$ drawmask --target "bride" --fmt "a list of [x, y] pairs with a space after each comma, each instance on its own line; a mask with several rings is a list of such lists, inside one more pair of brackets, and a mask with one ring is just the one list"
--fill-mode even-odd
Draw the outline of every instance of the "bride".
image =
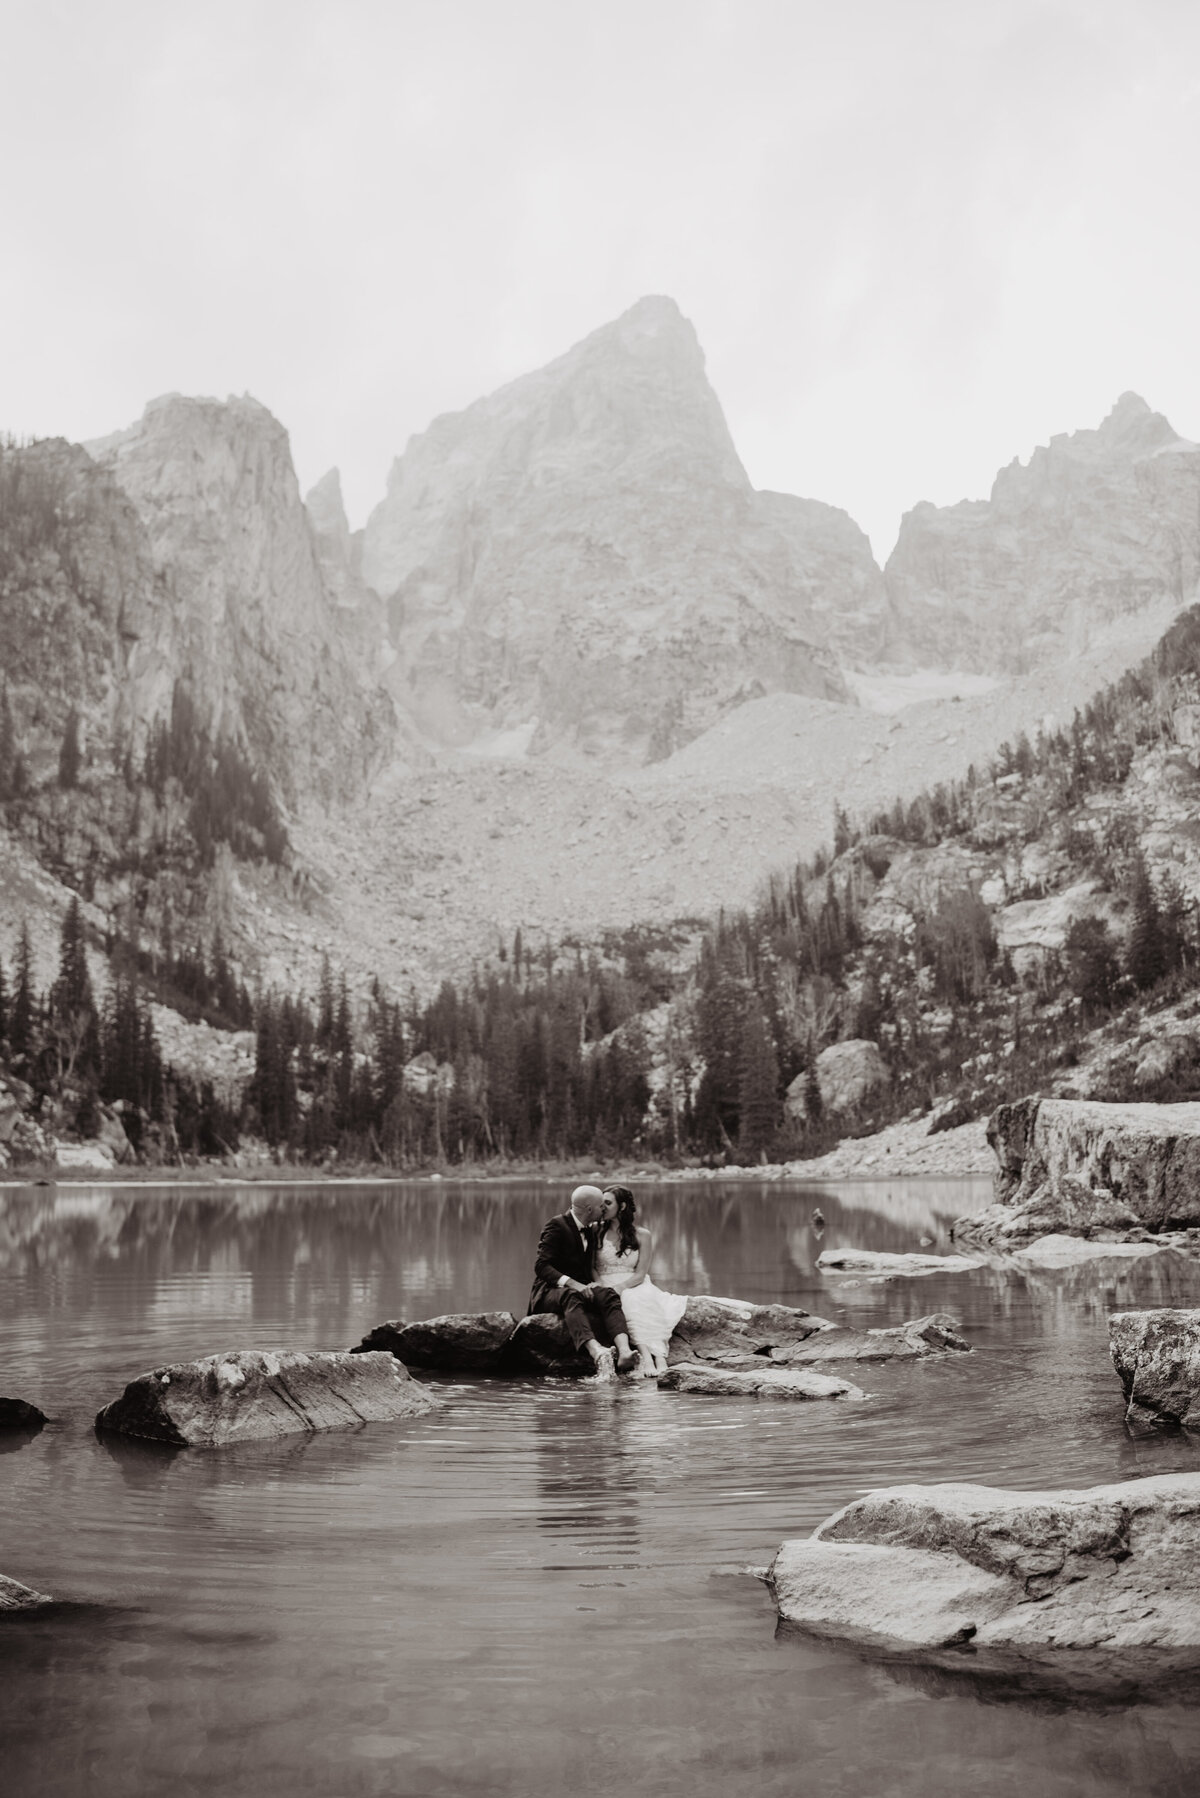
[[594, 1263], [596, 1284], [608, 1286], [619, 1293], [631, 1341], [640, 1351], [644, 1376], [657, 1375], [667, 1372], [667, 1347], [670, 1336], [683, 1315], [687, 1298], [662, 1291], [649, 1278], [654, 1246], [652, 1232], [636, 1223], [636, 1207], [632, 1190], [619, 1184], [604, 1188], [602, 1216]]

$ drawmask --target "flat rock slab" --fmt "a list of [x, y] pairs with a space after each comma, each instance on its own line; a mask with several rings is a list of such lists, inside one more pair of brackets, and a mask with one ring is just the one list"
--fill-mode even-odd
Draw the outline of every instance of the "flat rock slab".
[[371, 1331], [351, 1353], [390, 1352], [406, 1366], [433, 1371], [491, 1373], [503, 1371], [504, 1354], [517, 1322], [511, 1312], [499, 1311], [480, 1314], [450, 1314], [412, 1323], [396, 1320], [384, 1323]]
[[39, 1408], [25, 1401], [9, 1397], [0, 1397], [0, 1430], [7, 1431], [33, 1432], [41, 1429], [47, 1420]]
[[411, 1379], [406, 1368], [388, 1352], [362, 1354], [242, 1350], [157, 1369], [129, 1383], [122, 1396], [98, 1413], [96, 1429], [184, 1446], [216, 1447], [326, 1430], [352, 1428], [368, 1422], [390, 1422], [421, 1415], [441, 1405], [437, 1396]]
[[1162, 1252], [1175, 1246], [1170, 1240], [1134, 1241], [1091, 1240], [1059, 1232], [1038, 1238], [1024, 1246], [1013, 1250], [1011, 1258], [1018, 1266], [1048, 1270], [1077, 1266], [1088, 1262], [1131, 1260]]
[[34, 1610], [54, 1602], [50, 1596], [36, 1591], [7, 1576], [0, 1575], [0, 1612]]
[[1113, 1314], [1109, 1319], [1110, 1353], [1127, 1401], [1126, 1420], [1134, 1428], [1151, 1429], [1173, 1424], [1200, 1429], [1200, 1310], [1166, 1308]]
[[668, 1348], [668, 1362], [716, 1361], [728, 1355], [765, 1354], [772, 1350], [789, 1348], [833, 1325], [800, 1309], [780, 1305], [756, 1306], [705, 1296], [688, 1297], [685, 1311], [672, 1336]]
[[787, 1348], [769, 1350], [770, 1362], [791, 1366], [843, 1361], [883, 1362], [971, 1352], [971, 1345], [958, 1333], [958, 1320], [943, 1313], [911, 1320], [900, 1326], [859, 1331], [838, 1325], [816, 1332], [805, 1341]]
[[850, 1382], [806, 1370], [781, 1367], [765, 1362], [756, 1367], [726, 1368], [707, 1362], [683, 1362], [671, 1366], [658, 1382], [661, 1388], [691, 1394], [722, 1396], [750, 1396], [762, 1399], [798, 1400], [839, 1399], [863, 1400], [866, 1394]]
[[1082, 1490], [1021, 1492], [962, 1484], [893, 1487], [873, 1492], [830, 1517], [809, 1539], [783, 1543], [770, 1572], [781, 1617], [804, 1628], [893, 1650], [934, 1650], [965, 1641], [1019, 1656], [1054, 1650], [1200, 1649], [1200, 1472], [1159, 1476]]
[[817, 1258], [817, 1267], [824, 1272], [869, 1272], [918, 1275], [972, 1271], [986, 1264], [981, 1259], [959, 1255], [933, 1256], [914, 1253], [878, 1253], [854, 1249], [826, 1249]]

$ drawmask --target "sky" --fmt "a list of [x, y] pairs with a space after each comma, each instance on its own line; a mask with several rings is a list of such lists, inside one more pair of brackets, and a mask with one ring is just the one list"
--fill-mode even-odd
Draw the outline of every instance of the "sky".
[[1055, 433], [1097, 424], [1123, 390], [1136, 389], [1186, 436], [1200, 438], [1200, 5], [1192, 0], [451, 0], [0, 0], [0, 112], [6, 124], [0, 214], [0, 431], [87, 440], [132, 422], [157, 393], [254, 394], [287, 426], [303, 487], [339, 465], [352, 525], [362, 524], [411, 433], [557, 355], [647, 293], [670, 293], [693, 323], [751, 481], [845, 507], [885, 558], [909, 506], [986, 496], [997, 469]]

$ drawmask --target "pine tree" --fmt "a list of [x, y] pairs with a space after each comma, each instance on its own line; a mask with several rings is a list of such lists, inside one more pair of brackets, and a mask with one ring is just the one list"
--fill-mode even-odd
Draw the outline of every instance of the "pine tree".
[[824, 1119], [824, 1103], [819, 1081], [816, 1054], [811, 1034], [806, 1041], [804, 1068], [806, 1076], [804, 1092], [805, 1098], [805, 1117], [807, 1127], [812, 1130], [819, 1129]]
[[1127, 972], [1141, 991], [1153, 986], [1166, 970], [1161, 918], [1144, 857], [1139, 852], [1133, 860], [1130, 872], [1130, 892], [1131, 922], [1126, 961]]
[[64, 789], [71, 789], [77, 786], [81, 766], [80, 721], [78, 711], [73, 707], [68, 716], [60, 749], [58, 771], [58, 785]]
[[36, 1003], [33, 982], [32, 954], [27, 921], [23, 920], [16, 954], [15, 969], [15, 981], [10, 1020], [10, 1044], [14, 1057], [28, 1056], [33, 1048]]
[[0, 692], [0, 803], [15, 796], [13, 785], [14, 764], [17, 756], [14, 724], [8, 690], [6, 681]]
[[756, 998], [747, 1003], [741, 1035], [738, 1079], [739, 1149], [745, 1158], [763, 1157], [779, 1126], [780, 1118], [778, 1061], [761, 1005]]
[[60, 944], [59, 974], [50, 993], [50, 1014], [62, 1079], [74, 1076], [91, 1077], [98, 1071], [100, 1056], [98, 1017], [87, 961], [84, 925], [77, 895], [73, 895], [63, 922]]

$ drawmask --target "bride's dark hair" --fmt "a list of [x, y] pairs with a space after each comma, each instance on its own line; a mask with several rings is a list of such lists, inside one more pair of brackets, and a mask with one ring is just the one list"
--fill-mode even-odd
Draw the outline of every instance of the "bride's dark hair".
[[619, 1232], [618, 1251], [622, 1253], [635, 1251], [640, 1247], [636, 1227], [636, 1203], [631, 1189], [622, 1185], [610, 1185], [603, 1188], [605, 1195], [611, 1194], [617, 1202], [617, 1218], [605, 1223], [601, 1233], [603, 1237], [607, 1232], [610, 1222], [615, 1221]]

